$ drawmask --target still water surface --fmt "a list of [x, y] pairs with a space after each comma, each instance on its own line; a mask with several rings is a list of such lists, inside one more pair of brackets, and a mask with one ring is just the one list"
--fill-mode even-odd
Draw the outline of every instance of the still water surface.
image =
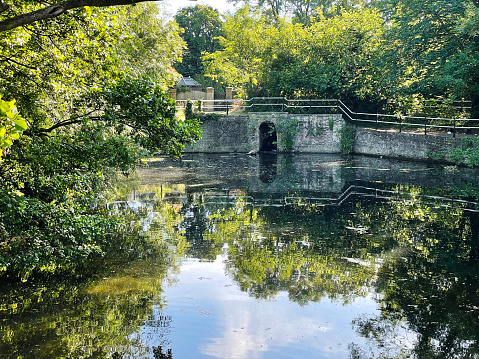
[[141, 171], [141, 177], [128, 181], [123, 195], [107, 206], [111, 212], [121, 214], [140, 227], [149, 244], [140, 248], [138, 259], [105, 264], [103, 275], [85, 283], [69, 281], [10, 288], [2, 290], [0, 358], [374, 358], [479, 358], [479, 216], [477, 171], [361, 157], [353, 158], [319, 155], [249, 157], [245, 156], [196, 155], [184, 157], [180, 163], [158, 158]]

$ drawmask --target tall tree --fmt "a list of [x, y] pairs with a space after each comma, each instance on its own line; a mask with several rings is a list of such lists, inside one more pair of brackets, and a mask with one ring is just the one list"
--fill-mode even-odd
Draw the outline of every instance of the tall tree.
[[288, 46], [280, 45], [275, 57], [272, 61], [268, 82], [265, 87], [272, 93], [276, 95], [338, 98], [357, 102], [353, 105], [365, 99], [377, 101], [380, 94], [377, 87], [378, 81], [381, 75], [376, 63], [381, 51], [382, 36], [384, 29], [384, 23], [377, 11], [366, 9], [361, 9], [356, 11], [344, 11], [339, 15], [329, 18], [321, 17], [302, 31], [295, 30], [299, 35], [296, 41]]
[[325, 0], [289, 0], [289, 10], [293, 15], [293, 22], [297, 22], [302, 23], [306, 25], [310, 23], [310, 18], [314, 13], [315, 10], [324, 6]]
[[126, 71], [135, 76], [147, 75], [158, 80], [168, 86], [171, 85], [179, 79], [178, 74], [172, 70], [172, 64], [181, 59], [186, 45], [180, 38], [181, 31], [177, 23], [173, 21], [166, 21], [162, 19], [162, 14], [156, 3], [152, 2], [148, 2], [137, 6], [127, 7], [117, 15], [118, 21], [124, 24], [121, 36], [121, 41], [117, 41], [115, 48], [117, 55], [116, 61], [117, 65], [122, 71]]
[[[0, 159], [0, 242], [7, 244], [0, 249], [0, 275], [5, 271], [12, 273], [63, 269], [79, 265], [84, 259], [99, 256], [108, 248], [108, 233], [115, 233], [115, 225], [94, 210], [94, 205], [101, 197], [100, 192], [106, 188], [120, 171], [127, 174], [135, 167], [142, 155], [158, 151], [178, 157], [185, 145], [199, 136], [198, 123], [194, 121], [182, 121], [175, 117], [175, 106], [166, 93], [166, 89], [173, 79], [167, 74], [173, 62], [181, 53], [184, 43], [178, 34], [178, 27], [173, 23], [166, 32], [157, 18], [158, 12], [156, 5], [139, 4], [133, 9], [123, 8], [85, 8], [71, 17], [61, 17], [6, 31], [0, 39], [0, 137], [1, 145], [8, 150]], [[151, 68], [137, 72], [136, 66], [151, 63]], [[143, 20], [130, 25], [132, 15]], [[22, 116], [15, 116], [14, 104]], [[162, 56], [159, 62], [153, 56]]]
[[220, 38], [220, 42], [224, 49], [211, 53], [207, 53], [203, 58], [207, 67], [206, 75], [236, 88], [240, 96], [254, 96], [259, 94], [264, 83], [268, 64], [274, 55], [271, 45], [274, 38], [278, 35], [278, 31], [265, 16], [261, 15], [258, 11], [252, 12], [248, 6], [244, 6], [232, 16], [228, 17], [223, 27], [225, 36]]
[[222, 47], [217, 37], [223, 36], [222, 25], [222, 18], [218, 11], [209, 6], [196, 5], [195, 7], [187, 7], [182, 9], [175, 15], [175, 19], [178, 24], [184, 31], [181, 36], [188, 46], [184, 53], [182, 62], [177, 62], [174, 67], [181, 75], [193, 77], [204, 73], [204, 68], [201, 57], [203, 52], [212, 53], [221, 49]]

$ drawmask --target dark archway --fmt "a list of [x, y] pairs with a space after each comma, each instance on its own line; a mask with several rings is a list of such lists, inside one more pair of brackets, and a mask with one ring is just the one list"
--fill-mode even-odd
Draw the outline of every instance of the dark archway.
[[277, 135], [275, 127], [273, 123], [269, 122], [260, 124], [259, 131], [259, 152], [277, 152]]

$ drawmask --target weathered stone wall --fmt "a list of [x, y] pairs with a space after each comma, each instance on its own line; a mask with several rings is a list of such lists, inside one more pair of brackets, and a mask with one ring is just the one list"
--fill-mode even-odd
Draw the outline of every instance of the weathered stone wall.
[[[284, 113], [250, 113], [250, 114], [222, 116], [217, 120], [207, 120], [202, 125], [203, 137], [195, 144], [186, 148], [186, 153], [246, 153], [260, 150], [260, 126], [264, 123], [273, 123], [277, 134], [277, 152], [316, 153], [340, 153], [340, 133], [345, 123], [341, 115], [299, 115]], [[461, 139], [452, 137], [383, 131], [361, 128], [357, 128], [354, 149], [355, 154], [420, 160], [431, 159], [448, 161], [448, 154], [453, 149], [461, 146]]]
[[242, 152], [246, 153], [256, 148], [259, 140], [258, 134], [254, 127], [250, 126], [248, 116], [223, 116], [216, 120], [208, 120], [203, 123], [201, 127], [203, 132], [202, 137], [199, 141], [192, 146], [187, 147], [185, 152], [196, 153], [227, 153]]
[[354, 149], [354, 154], [360, 154], [390, 157], [422, 160], [427, 159], [447, 160], [448, 153], [454, 148], [461, 146], [461, 139], [450, 137], [407, 133], [392, 132], [371, 130], [372, 129], [357, 128]]
[[340, 115], [296, 115], [285, 113], [251, 113], [244, 115], [237, 115], [223, 116], [216, 120], [205, 121], [202, 125], [203, 137], [195, 144], [187, 148], [185, 152], [222, 153], [259, 151], [260, 137], [259, 128], [262, 123], [273, 123], [277, 134], [277, 152], [329, 153], [339, 153], [340, 131], [345, 122]]

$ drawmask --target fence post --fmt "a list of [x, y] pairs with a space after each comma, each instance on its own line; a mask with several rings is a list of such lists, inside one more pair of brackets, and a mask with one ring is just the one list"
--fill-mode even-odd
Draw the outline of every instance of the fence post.
[[427, 117], [425, 117], [425, 123], [424, 130], [424, 134], [427, 135]]
[[403, 132], [402, 131], [402, 116], [399, 116], [399, 133]]
[[453, 138], [457, 137], [456, 136], [456, 119], [454, 119], [453, 124], [454, 125], [453, 132]]
[[206, 96], [207, 104], [205, 110], [205, 112], [214, 112], [214, 88], [212, 87], [207, 87], [206, 90]]
[[377, 111], [376, 116], [376, 128], [377, 130], [378, 126], [379, 115]]
[[175, 89], [171, 89], [170, 88], [169, 95], [171, 99], [176, 101], [177, 97], [177, 90]]
[[227, 116], [229, 113], [229, 100], [232, 100], [233, 98], [233, 87], [226, 87], [226, 108]]

